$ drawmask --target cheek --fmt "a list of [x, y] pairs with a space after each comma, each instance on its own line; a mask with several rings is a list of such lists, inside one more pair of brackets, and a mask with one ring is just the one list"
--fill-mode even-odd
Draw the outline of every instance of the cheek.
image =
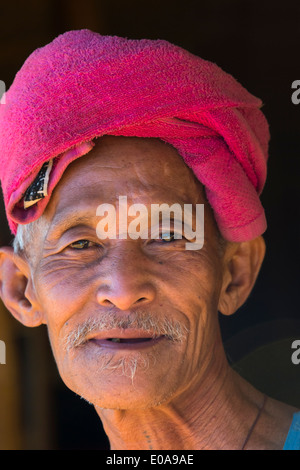
[[88, 303], [93, 301], [91, 277], [92, 279], [91, 269], [74, 266], [59, 266], [57, 264], [46, 270], [41, 270], [37, 276], [37, 280], [35, 284], [38, 295], [40, 305], [43, 305], [44, 313], [48, 329], [51, 342], [53, 344], [59, 336], [66, 323], [73, 317], [76, 322], [76, 318]]
[[207, 351], [217, 334], [219, 326], [218, 321], [218, 305], [222, 284], [222, 269], [220, 261], [216, 258], [209, 256], [204, 252], [195, 252], [195, 253], [182, 256], [181, 260], [177, 259], [176, 263], [171, 263], [168, 268], [163, 272], [162, 285], [164, 285], [164, 298], [171, 300], [173, 305], [180, 314], [184, 316], [189, 330], [189, 335], [187, 347], [187, 353], [191, 357], [197, 359], [203, 350]]
[[63, 260], [59, 260], [43, 265], [37, 273], [36, 279], [37, 277], [36, 285], [39, 295], [47, 304], [51, 301], [58, 305], [58, 304], [67, 305], [81, 295], [83, 295], [90, 283], [90, 280], [93, 274], [91, 267], [82, 263], [71, 262], [66, 262]]
[[161, 270], [160, 277], [161, 281], [165, 284], [166, 293], [172, 291], [172, 296], [176, 298], [180, 305], [185, 305], [191, 302], [199, 306], [206, 306], [207, 309], [215, 311], [218, 305], [218, 299], [220, 294], [222, 283], [222, 278], [221, 263], [217, 258], [209, 256], [206, 252], [195, 252], [185, 253], [173, 260], [165, 260], [164, 265], [166, 266]]

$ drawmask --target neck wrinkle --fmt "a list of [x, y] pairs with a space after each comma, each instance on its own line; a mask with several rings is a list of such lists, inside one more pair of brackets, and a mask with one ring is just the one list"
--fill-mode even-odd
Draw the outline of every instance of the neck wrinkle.
[[153, 408], [133, 410], [106, 410], [95, 407], [110, 441], [112, 450], [191, 450], [227, 448], [228, 432], [235, 434], [233, 430], [243, 399], [236, 375], [229, 366], [224, 351], [221, 355], [217, 343], [205, 370], [192, 385], [186, 388], [184, 392], [177, 395], [170, 402]]

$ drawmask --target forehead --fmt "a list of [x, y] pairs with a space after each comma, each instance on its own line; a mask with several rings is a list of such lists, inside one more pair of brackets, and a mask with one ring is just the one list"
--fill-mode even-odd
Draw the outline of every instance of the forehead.
[[87, 155], [78, 159], [69, 165], [53, 194], [46, 212], [53, 217], [74, 205], [78, 209], [88, 203], [93, 207], [101, 203], [112, 203], [120, 195], [125, 195], [134, 202], [163, 202], [196, 203], [201, 198], [203, 203], [204, 192], [202, 186], [181, 158], [176, 149], [158, 139], [127, 137], [104, 136], [97, 141], [94, 149]]

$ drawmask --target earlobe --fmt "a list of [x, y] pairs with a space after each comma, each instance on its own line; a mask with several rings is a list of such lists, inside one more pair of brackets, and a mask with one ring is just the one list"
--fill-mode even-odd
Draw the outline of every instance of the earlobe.
[[30, 267], [25, 259], [21, 255], [16, 255], [11, 247], [0, 247], [0, 295], [6, 308], [10, 311], [15, 318], [26, 326], [32, 327], [37, 326], [43, 323], [43, 317], [35, 298], [35, 297], [30, 274]]
[[219, 301], [218, 310], [225, 315], [230, 315], [236, 312], [244, 303], [250, 294], [253, 288], [262, 264], [265, 254], [266, 247], [263, 237], [260, 236], [252, 240], [239, 243], [229, 244], [228, 252], [225, 255], [223, 279], [223, 283]]

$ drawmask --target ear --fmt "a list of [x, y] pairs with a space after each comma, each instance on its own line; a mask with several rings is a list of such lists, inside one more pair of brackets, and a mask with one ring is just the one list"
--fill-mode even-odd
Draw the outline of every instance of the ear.
[[225, 315], [231, 315], [245, 302], [252, 290], [261, 267], [265, 254], [266, 249], [265, 242], [262, 235], [252, 240], [239, 243], [229, 243], [224, 256], [224, 269], [223, 282], [219, 302], [218, 310]]
[[26, 326], [32, 327], [41, 325], [43, 323], [43, 316], [37, 301], [31, 277], [31, 273], [29, 264], [25, 258], [14, 253], [13, 248], [9, 247], [0, 247], [0, 295], [6, 308], [11, 312], [14, 317]]

